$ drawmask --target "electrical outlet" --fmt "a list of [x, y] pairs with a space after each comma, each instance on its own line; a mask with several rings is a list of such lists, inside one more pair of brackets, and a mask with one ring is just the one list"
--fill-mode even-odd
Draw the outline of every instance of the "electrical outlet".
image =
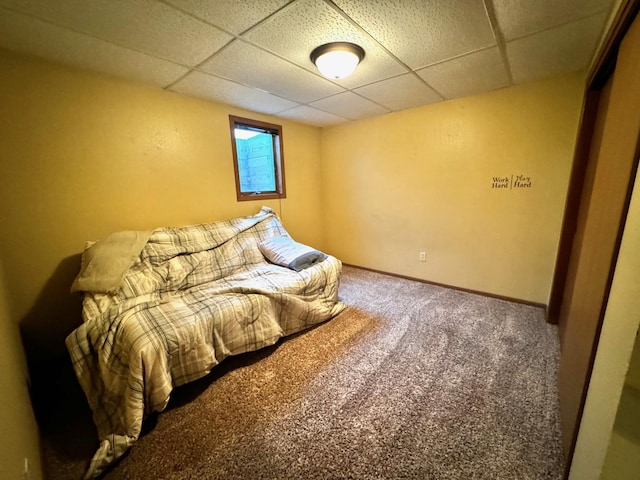
[[419, 252], [419, 258], [420, 262], [426, 262], [426, 252]]

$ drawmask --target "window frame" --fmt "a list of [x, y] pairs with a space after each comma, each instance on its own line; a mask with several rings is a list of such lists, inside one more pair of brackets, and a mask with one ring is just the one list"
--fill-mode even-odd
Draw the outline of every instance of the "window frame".
[[[237, 201], [265, 200], [272, 199], [281, 199], [286, 198], [282, 126], [266, 122], [230, 115], [229, 120], [231, 137], [233, 161], [235, 178]], [[275, 191], [263, 192], [242, 192], [241, 188], [235, 131], [238, 126], [248, 127], [249, 130], [254, 129], [263, 133], [271, 134], [273, 145], [273, 154], [275, 181]]]

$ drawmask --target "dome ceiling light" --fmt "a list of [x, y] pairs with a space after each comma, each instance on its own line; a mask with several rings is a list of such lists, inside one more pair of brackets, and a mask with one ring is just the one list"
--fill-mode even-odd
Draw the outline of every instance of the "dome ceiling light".
[[310, 54], [311, 61], [315, 64], [322, 75], [331, 80], [337, 80], [345, 78], [352, 74], [361, 60], [365, 57], [365, 52], [363, 48], [355, 44], [347, 42], [332, 42], [316, 47]]

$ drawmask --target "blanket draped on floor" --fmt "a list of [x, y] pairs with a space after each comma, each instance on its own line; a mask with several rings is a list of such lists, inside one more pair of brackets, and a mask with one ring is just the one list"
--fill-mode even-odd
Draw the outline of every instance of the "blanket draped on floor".
[[100, 444], [84, 478], [97, 477], [109, 465], [124, 454], [139, 437], [144, 416], [165, 409], [173, 388], [202, 377], [226, 357], [272, 345], [279, 339], [331, 318], [344, 308], [337, 296], [342, 263], [332, 256], [300, 272], [269, 263], [257, 246], [266, 239], [288, 234], [273, 211], [265, 207], [257, 215], [208, 224], [174, 228], [159, 228], [151, 232], [146, 243], [123, 277], [121, 284], [115, 293], [85, 292], [83, 304], [83, 324], [68, 336], [66, 342], [76, 374], [92, 409]]

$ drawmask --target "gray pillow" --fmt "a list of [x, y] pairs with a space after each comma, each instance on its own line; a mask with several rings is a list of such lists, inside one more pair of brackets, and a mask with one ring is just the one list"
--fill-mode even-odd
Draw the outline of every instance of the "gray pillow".
[[326, 259], [327, 255], [306, 245], [294, 241], [291, 237], [285, 236], [278, 236], [263, 241], [258, 246], [266, 259], [272, 263], [289, 268], [295, 271], [300, 271], [319, 263]]

